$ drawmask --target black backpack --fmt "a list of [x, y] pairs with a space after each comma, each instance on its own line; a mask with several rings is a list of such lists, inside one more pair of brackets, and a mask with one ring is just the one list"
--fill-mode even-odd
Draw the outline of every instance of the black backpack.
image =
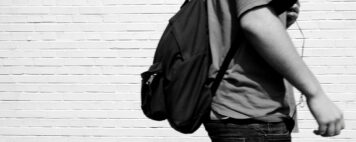
[[[159, 121], [167, 119], [172, 128], [182, 133], [194, 133], [200, 126], [206, 117], [208, 118], [213, 95], [214, 95], [227, 69], [230, 62], [238, 48], [230, 48], [215, 79], [208, 79], [210, 65], [212, 64], [212, 61], [209, 42], [208, 19], [206, 4], [206, 0], [186, 0], [179, 11], [171, 18], [160, 40], [155, 53], [153, 63], [148, 70], [141, 74], [142, 79], [141, 96], [141, 107], [144, 113], [148, 118]], [[277, 4], [282, 4], [281, 0], [273, 0], [280, 3], [271, 3], [272, 5]]]
[[206, 0], [186, 0], [179, 11], [170, 20], [160, 40], [154, 56], [153, 65], [150, 66], [149, 70], [141, 74], [142, 80], [141, 96], [142, 110], [147, 117], [154, 120], [163, 120], [167, 119], [171, 126], [176, 130], [183, 133], [192, 133], [198, 129], [204, 120], [208, 116], [213, 95], [224, 73], [220, 70], [220, 79], [213, 80], [208, 78], [210, 65], [212, 64], [209, 42]]

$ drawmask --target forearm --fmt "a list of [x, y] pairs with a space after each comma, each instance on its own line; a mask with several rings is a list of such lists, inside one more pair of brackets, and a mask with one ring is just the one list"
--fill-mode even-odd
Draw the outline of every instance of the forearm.
[[272, 12], [271, 10], [265, 7], [266, 8], [260, 8], [249, 12], [240, 19], [241, 25], [245, 35], [252, 45], [261, 56], [276, 70], [280, 73], [291, 83], [308, 97], [312, 97], [320, 94], [324, 94], [320, 85], [320, 84], [298, 54], [292, 42], [283, 25], [279, 20]]

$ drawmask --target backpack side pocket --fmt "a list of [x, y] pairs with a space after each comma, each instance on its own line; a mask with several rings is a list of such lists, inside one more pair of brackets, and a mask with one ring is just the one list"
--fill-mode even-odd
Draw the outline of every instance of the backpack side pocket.
[[165, 100], [163, 89], [163, 83], [162, 66], [160, 62], [157, 62], [150, 67], [148, 71], [142, 73], [141, 75], [142, 79], [141, 85], [141, 107], [144, 113], [148, 118], [159, 121], [161, 120], [165, 120], [166, 119], [166, 115]]

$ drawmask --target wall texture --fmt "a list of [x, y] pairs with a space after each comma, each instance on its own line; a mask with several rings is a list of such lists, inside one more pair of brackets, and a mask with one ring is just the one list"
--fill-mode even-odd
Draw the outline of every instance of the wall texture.
[[[183, 135], [172, 130], [166, 122], [156, 122], [146, 119], [140, 111], [140, 79], [139, 74], [150, 66], [156, 45], [168, 20], [178, 9], [183, 0], [0, 0], [0, 142], [116, 142], [178, 142], [182, 141], [197, 142], [205, 142], [209, 141], [203, 129], [191, 135]], [[300, 133], [293, 134], [295, 142], [347, 142], [356, 141], [356, 67], [356, 0], [303, 0], [301, 16], [299, 20], [299, 24], [305, 36], [305, 44], [304, 59], [314, 72], [333, 101], [344, 111], [347, 127], [340, 136], [332, 138], [323, 138], [313, 135], [312, 130], [318, 126], [305, 106], [299, 110]], [[302, 35], [295, 24], [289, 31], [299, 51], [302, 44]]]

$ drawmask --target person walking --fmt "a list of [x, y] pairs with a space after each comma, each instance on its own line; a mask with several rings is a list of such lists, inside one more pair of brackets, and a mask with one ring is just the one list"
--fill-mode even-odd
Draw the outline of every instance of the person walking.
[[210, 68], [210, 79], [215, 77], [229, 48], [238, 48], [236, 53], [227, 70], [213, 99], [211, 106], [210, 119], [204, 122], [205, 129], [213, 142], [247, 142], [280, 141], [286, 142], [291, 141], [291, 132], [294, 126], [295, 119], [292, 119], [293, 108], [295, 105], [294, 98], [285, 80], [289, 82], [305, 95], [308, 106], [319, 126], [313, 133], [325, 137], [338, 135], [345, 126], [343, 118], [343, 114], [337, 106], [329, 99], [316, 78], [298, 54], [289, 36], [286, 31], [286, 28], [293, 24], [298, 16], [299, 10], [299, 3], [295, 0], [284, 0], [284, 2], [291, 2], [295, 3], [293, 7], [288, 10], [282, 6], [279, 0], [207, 0], [209, 31], [209, 35], [212, 54], [212, 64]]

